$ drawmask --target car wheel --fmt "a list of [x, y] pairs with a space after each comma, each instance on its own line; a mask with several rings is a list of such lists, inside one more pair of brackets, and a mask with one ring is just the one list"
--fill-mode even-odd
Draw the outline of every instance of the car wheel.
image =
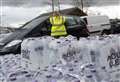
[[111, 34], [110, 30], [104, 29], [101, 33], [101, 35], [107, 35]]

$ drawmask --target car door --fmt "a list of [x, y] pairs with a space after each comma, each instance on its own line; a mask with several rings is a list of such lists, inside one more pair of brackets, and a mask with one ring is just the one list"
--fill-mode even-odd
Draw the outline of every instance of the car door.
[[67, 29], [67, 33], [74, 36], [76, 35], [75, 32], [76, 28], [77, 29], [76, 25], [77, 27], [77, 23], [74, 18], [75, 17], [70, 16], [72, 17], [67, 16], [69, 17], [66, 17], [66, 23], [65, 24]]
[[80, 19], [79, 17], [75, 16], [70, 16], [66, 17], [66, 25], [68, 34], [75, 36], [79, 38], [80, 37], [88, 36], [88, 34], [84, 32], [83, 34], [84, 27], [85, 28], [87, 28], [85, 22]]

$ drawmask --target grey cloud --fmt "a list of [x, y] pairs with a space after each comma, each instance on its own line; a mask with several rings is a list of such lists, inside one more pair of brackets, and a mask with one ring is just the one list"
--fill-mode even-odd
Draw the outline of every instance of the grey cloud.
[[42, 6], [44, 2], [42, 1], [44, 0], [2, 0], [0, 1], [2, 6]]
[[[91, 6], [105, 6], [112, 5], [116, 5], [120, 4], [120, 2], [119, 4], [120, 0], [83, 0], [83, 2], [84, 6], [88, 6], [86, 7]], [[80, 1], [82, 0], [78, 0]]]
[[2, 6], [20, 6], [28, 2], [26, 1], [28, 0], [2, 0], [0, 1]]
[[[52, 0], [0, 0], [0, 2], [2, 5], [3, 6], [20, 6], [31, 7], [35, 7], [38, 6], [36, 7], [47, 5], [49, 4], [50, 5]], [[113, 5], [118, 5], [120, 1], [120, 0], [83, 0], [84, 2], [84, 6], [98, 6]], [[60, 0], [61, 4], [70, 4], [74, 5], [76, 1], [82, 1], [80, 0]]]

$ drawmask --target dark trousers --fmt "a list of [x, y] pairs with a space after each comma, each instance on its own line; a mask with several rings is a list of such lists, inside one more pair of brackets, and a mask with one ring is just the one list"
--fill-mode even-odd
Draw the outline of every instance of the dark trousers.
[[55, 38], [66, 37], [68, 35], [60, 35], [58, 36], [52, 36]]

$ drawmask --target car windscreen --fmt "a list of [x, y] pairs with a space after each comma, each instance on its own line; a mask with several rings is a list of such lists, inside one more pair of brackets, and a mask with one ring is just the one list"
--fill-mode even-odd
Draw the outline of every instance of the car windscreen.
[[48, 18], [48, 16], [43, 16], [45, 17], [40, 17], [36, 18], [22, 26], [21, 29], [27, 29], [36, 27], [38, 25]]
[[82, 26], [86, 26], [87, 24], [87, 22], [83, 19], [79, 17], [75, 17], [76, 20], [78, 24]]
[[74, 18], [75, 17], [66, 17], [66, 25], [68, 26], [72, 26], [77, 24]]

